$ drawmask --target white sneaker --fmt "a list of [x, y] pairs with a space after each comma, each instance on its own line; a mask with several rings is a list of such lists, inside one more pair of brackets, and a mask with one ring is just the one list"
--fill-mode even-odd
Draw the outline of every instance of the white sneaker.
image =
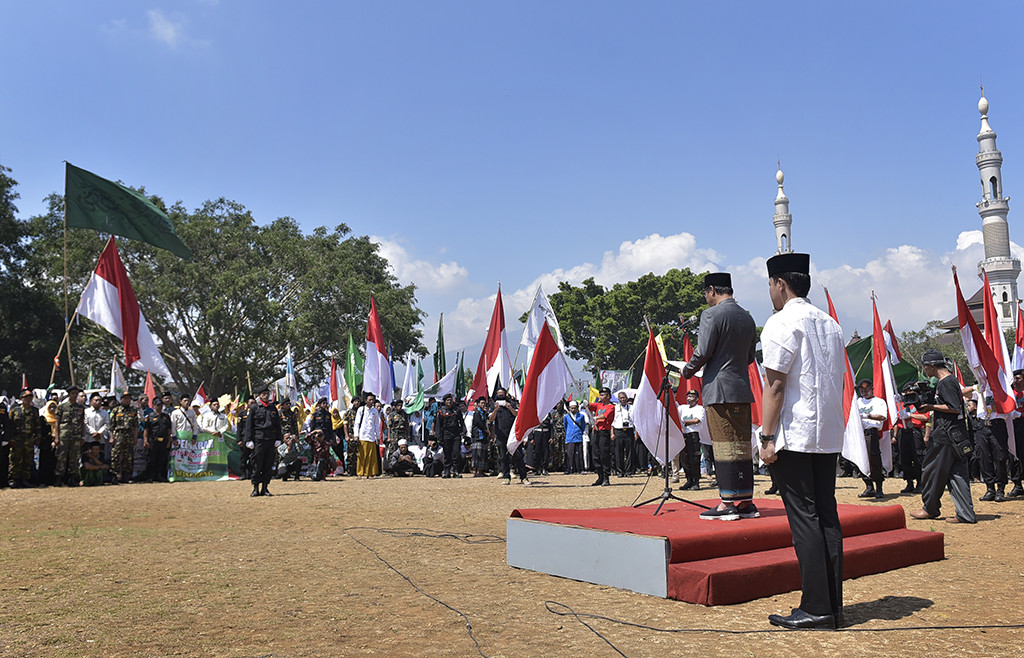
[[522, 478], [521, 480], [521, 484], [526, 485], [530, 485], [532, 484], [530, 480], [527, 478]]

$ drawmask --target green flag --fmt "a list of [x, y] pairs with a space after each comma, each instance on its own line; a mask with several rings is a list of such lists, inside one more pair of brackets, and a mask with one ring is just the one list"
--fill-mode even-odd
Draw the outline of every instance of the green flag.
[[421, 411], [424, 406], [424, 394], [423, 379], [424, 375], [422, 367], [422, 363], [418, 360], [417, 365], [417, 392], [412, 401], [403, 406], [405, 413], [412, 414]]
[[466, 388], [466, 381], [464, 367], [464, 351], [458, 355], [458, 369], [456, 377], [455, 392], [456, 401], [460, 401], [465, 398], [467, 393]]
[[437, 341], [434, 358], [434, 369], [435, 373], [434, 378], [435, 383], [449, 371], [446, 366], [445, 351], [443, 335], [443, 312], [440, 315]]
[[128, 188], [66, 163], [65, 200], [66, 207], [65, 218], [67, 226], [90, 229], [148, 243], [154, 246], [168, 250], [185, 259], [191, 258], [191, 251], [175, 233], [171, 220], [158, 208], [142, 195]]
[[358, 351], [354, 342], [351, 332], [349, 334], [349, 343], [344, 374], [345, 380], [351, 395], [356, 396], [359, 392], [362, 379], [364, 360]]

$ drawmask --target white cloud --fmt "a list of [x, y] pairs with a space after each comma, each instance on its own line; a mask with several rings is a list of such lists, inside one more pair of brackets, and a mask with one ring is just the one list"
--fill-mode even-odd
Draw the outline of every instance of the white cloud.
[[[826, 270], [816, 270], [812, 253], [812, 303], [826, 309], [823, 285], [829, 289], [847, 337], [856, 329], [862, 337], [870, 333], [872, 318], [871, 291], [875, 291], [881, 322], [891, 319], [897, 333], [922, 329], [929, 320], [953, 318], [956, 310], [950, 265], [957, 265], [963, 292], [968, 297], [978, 290], [977, 265], [985, 256], [980, 230], [961, 232], [953, 249], [940, 255], [908, 244], [888, 248], [876, 258], [863, 264], [846, 264]], [[509, 340], [513, 353], [523, 330], [517, 318], [529, 309], [538, 284], [550, 296], [561, 281], [576, 285], [590, 277], [605, 287], [637, 278], [649, 272], [660, 275], [673, 268], [689, 267], [694, 272], [723, 269], [731, 272], [738, 301], [753, 314], [759, 326], [771, 315], [764, 258], [759, 257], [742, 264], [727, 263], [715, 250], [699, 247], [691, 234], [683, 233], [666, 236], [655, 234], [620, 244], [617, 250], [605, 252], [599, 264], [585, 262], [539, 274], [530, 284], [516, 290], [502, 290]], [[438, 313], [444, 311], [446, 344], [451, 350], [482, 345], [492, 312], [496, 293], [481, 297], [452, 298], [470, 278], [465, 268], [450, 262], [458, 276], [446, 277], [442, 265], [410, 260], [405, 249], [394, 243], [374, 237], [382, 246], [382, 252], [408, 280], [422, 286], [426, 283], [449, 293], [437, 299], [444, 307], [426, 308], [425, 335], [433, 336]], [[1024, 247], [1011, 242], [1012, 255], [1024, 261]], [[479, 353], [466, 353], [467, 366], [474, 367]]]
[[152, 9], [147, 12], [149, 23], [149, 35], [158, 41], [165, 43], [173, 49], [177, 46], [182, 34], [183, 23], [180, 21], [173, 21], [169, 18], [159, 9]]
[[434, 264], [424, 260], [417, 260], [410, 257], [407, 250], [397, 242], [376, 236], [370, 236], [371, 241], [379, 245], [379, 252], [390, 264], [396, 278], [403, 284], [414, 284], [420, 289], [430, 292], [441, 293], [451, 291], [464, 284], [468, 277], [468, 270], [454, 261]]

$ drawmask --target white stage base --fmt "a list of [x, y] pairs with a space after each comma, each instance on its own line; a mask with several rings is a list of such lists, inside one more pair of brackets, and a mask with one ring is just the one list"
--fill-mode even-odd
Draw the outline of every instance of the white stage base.
[[653, 537], [555, 524], [510, 517], [507, 521], [507, 562], [511, 566], [596, 584], [606, 585], [645, 594], [667, 598], [667, 573], [669, 546], [667, 538]]

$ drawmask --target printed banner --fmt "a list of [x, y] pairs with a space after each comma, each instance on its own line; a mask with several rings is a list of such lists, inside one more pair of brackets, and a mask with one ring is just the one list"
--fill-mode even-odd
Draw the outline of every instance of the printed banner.
[[191, 432], [178, 432], [178, 438], [171, 452], [169, 475], [171, 481], [189, 481], [228, 480], [230, 471], [237, 474], [239, 470], [229, 469], [229, 464], [237, 468], [239, 463], [237, 441], [233, 432], [226, 432], [222, 438], [206, 433], [200, 433], [197, 439], [193, 441]]
[[600, 378], [602, 386], [607, 387], [612, 391], [613, 395], [617, 391], [626, 388], [630, 388], [631, 380], [631, 370], [600, 370]]

